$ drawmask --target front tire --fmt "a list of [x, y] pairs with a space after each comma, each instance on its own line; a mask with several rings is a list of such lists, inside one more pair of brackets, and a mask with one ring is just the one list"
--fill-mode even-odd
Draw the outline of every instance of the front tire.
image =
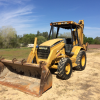
[[70, 78], [70, 77], [72, 73], [72, 63], [70, 59], [68, 58], [61, 58], [61, 59], [58, 64], [58, 70], [57, 68], [58, 73], [58, 77], [65, 80]]

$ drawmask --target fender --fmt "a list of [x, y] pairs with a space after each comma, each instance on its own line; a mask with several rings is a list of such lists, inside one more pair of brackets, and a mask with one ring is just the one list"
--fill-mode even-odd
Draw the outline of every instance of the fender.
[[80, 50], [84, 50], [85, 49], [81, 46], [75, 46], [73, 47], [71, 52], [75, 53], [74, 54], [70, 59], [71, 59], [73, 67], [77, 66], [76, 62], [75, 64], [77, 56], [80, 51]]
[[79, 46], [75, 46], [72, 48], [72, 52], [74, 52], [74, 55], [72, 56], [77, 56], [80, 50], [85, 50], [83, 47]]

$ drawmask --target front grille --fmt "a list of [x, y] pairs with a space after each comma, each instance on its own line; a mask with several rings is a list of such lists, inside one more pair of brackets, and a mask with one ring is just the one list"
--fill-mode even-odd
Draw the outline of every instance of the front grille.
[[39, 49], [38, 47], [37, 52], [38, 58], [43, 59], [47, 59], [49, 55], [50, 51], [50, 48], [48, 47], [43, 47], [48, 49]]

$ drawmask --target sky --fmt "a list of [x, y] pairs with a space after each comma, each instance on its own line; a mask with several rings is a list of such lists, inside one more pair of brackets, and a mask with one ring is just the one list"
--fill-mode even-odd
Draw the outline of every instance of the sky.
[[3, 26], [12, 26], [17, 31], [17, 35], [29, 34], [31, 33], [36, 34], [38, 30], [41, 32], [49, 32], [50, 30], [50, 24], [51, 22], [66, 21], [73, 21], [78, 23], [80, 19], [81, 20], [84, 20], [84, 32], [85, 36], [94, 38], [98, 36], [99, 38], [100, 36], [100, 0], [0, 0], [0, 28]]

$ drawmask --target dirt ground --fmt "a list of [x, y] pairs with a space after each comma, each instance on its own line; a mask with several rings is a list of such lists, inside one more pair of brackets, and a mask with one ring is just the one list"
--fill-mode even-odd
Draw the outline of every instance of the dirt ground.
[[66, 100], [64, 99], [69, 100], [100, 100], [100, 49], [91, 49], [87, 51], [87, 62], [86, 67], [84, 71], [79, 71], [73, 70], [73, 72], [71, 78], [67, 80], [61, 80], [56, 78], [56, 75], [53, 74], [53, 83], [52, 88], [45, 92], [42, 96], [38, 98], [31, 95], [26, 94], [17, 90], [4, 86], [0, 85], [0, 100]]

